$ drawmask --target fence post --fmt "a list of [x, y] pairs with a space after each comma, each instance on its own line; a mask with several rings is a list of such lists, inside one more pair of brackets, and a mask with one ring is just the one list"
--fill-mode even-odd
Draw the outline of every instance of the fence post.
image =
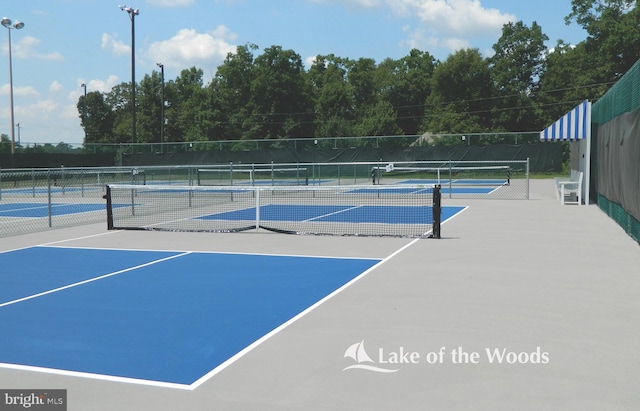
[[51, 193], [51, 183], [50, 179], [51, 171], [50, 168], [47, 172], [47, 180], [48, 210], [48, 223], [50, 229], [52, 226], [52, 214]]
[[452, 163], [450, 159], [449, 161], [449, 197], [451, 200], [453, 191], [452, 188]]
[[530, 193], [529, 181], [530, 175], [530, 170], [529, 168], [530, 164], [530, 160], [531, 159], [527, 158], [526, 163], [526, 190], [525, 197], [527, 200], [531, 197], [529, 197]]

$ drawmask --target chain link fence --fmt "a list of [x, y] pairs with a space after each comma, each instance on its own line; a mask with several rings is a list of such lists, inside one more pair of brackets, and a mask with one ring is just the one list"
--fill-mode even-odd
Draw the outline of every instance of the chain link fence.
[[336, 186], [360, 184], [365, 185], [442, 185], [442, 199], [480, 198], [493, 199], [529, 199], [529, 160], [521, 161], [469, 162], [442, 161], [394, 162], [299, 163], [277, 164], [227, 164], [192, 166], [108, 167], [100, 168], [10, 169], [0, 171], [0, 237], [101, 222], [106, 222], [105, 188], [107, 184], [233, 186], [278, 185], [283, 186], [310, 185]]
[[4, 170], [0, 171], [0, 237], [47, 230], [49, 229], [94, 223], [105, 221], [105, 206], [103, 198], [105, 184], [118, 182], [127, 183], [144, 183], [144, 174], [140, 175], [133, 169], [106, 168], [102, 169], [60, 169], [24, 169]]

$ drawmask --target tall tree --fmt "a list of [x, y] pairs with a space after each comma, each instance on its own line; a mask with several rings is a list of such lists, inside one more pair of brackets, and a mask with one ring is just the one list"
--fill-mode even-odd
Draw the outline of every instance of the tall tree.
[[424, 103], [431, 91], [431, 79], [437, 63], [436, 59], [427, 52], [416, 49], [412, 49], [408, 55], [399, 60], [385, 59], [378, 67], [378, 78], [379, 90], [384, 100], [388, 101], [397, 114], [397, 123], [404, 135], [418, 135], [424, 112]]
[[365, 109], [369, 106], [377, 103], [378, 93], [375, 80], [376, 65], [374, 60], [370, 58], [360, 58], [350, 64], [347, 78], [348, 83], [352, 90], [353, 97], [356, 110]]
[[131, 83], [121, 83], [112, 88], [109, 92], [105, 94], [105, 103], [111, 107], [113, 116], [112, 143], [128, 143], [132, 142], [131, 95]]
[[638, 22], [640, 18], [640, 4], [634, 0], [571, 0], [572, 12], [564, 18], [567, 24], [575, 20], [588, 34], [585, 45], [587, 53], [591, 56], [593, 69], [597, 71], [596, 76], [601, 82], [605, 82], [619, 79], [635, 62], [638, 58], [638, 45], [640, 41], [640, 34], [638, 28]]
[[263, 54], [255, 58], [251, 86], [251, 98], [250, 103], [252, 124], [247, 136], [251, 138], [264, 138], [269, 139], [299, 137], [310, 137], [312, 133], [312, 102], [310, 98], [310, 91], [304, 75], [304, 68], [301, 57], [292, 50], [284, 50], [279, 46], [273, 46], [264, 50]]
[[192, 66], [190, 69], [182, 71], [179, 77], [177, 77], [173, 86], [179, 98], [172, 106], [173, 115], [171, 117], [170, 122], [176, 130], [175, 141], [205, 141], [209, 140], [209, 136], [213, 129], [212, 109], [207, 91], [204, 89], [203, 74], [202, 70]]
[[11, 153], [11, 140], [8, 135], [4, 134], [0, 134], [0, 153]]
[[583, 42], [575, 46], [559, 41], [553, 49], [547, 53], [545, 60], [546, 68], [540, 82], [540, 88], [537, 99], [537, 103], [540, 108], [540, 121], [545, 125], [549, 124], [584, 100], [589, 99], [594, 100], [601, 96], [608, 88], [609, 84], [598, 84], [591, 66], [592, 62], [591, 56], [586, 52], [585, 42]]
[[352, 122], [354, 111], [353, 97], [347, 84], [346, 78], [350, 60], [337, 57], [333, 55], [327, 56], [317, 56], [307, 74], [311, 87], [314, 104], [315, 117], [314, 121], [315, 127], [315, 136], [322, 137], [350, 136], [354, 135]]
[[491, 131], [493, 127], [491, 115], [492, 99], [495, 95], [487, 59], [483, 58], [478, 49], [462, 49], [451, 55], [443, 62], [436, 67], [432, 79], [432, 91], [426, 101], [425, 108], [425, 118], [422, 125], [422, 130], [437, 133], [466, 133]]
[[219, 66], [215, 76], [209, 87], [213, 100], [213, 107], [216, 120], [217, 135], [219, 139], [241, 139], [245, 132], [250, 114], [251, 86], [253, 74], [254, 52], [259, 47], [253, 44], [248, 44], [237, 47], [236, 53], [229, 53], [221, 66]]
[[494, 129], [501, 129], [505, 131], [525, 131], [538, 130], [543, 126], [537, 116], [537, 108], [535, 104], [535, 99], [539, 90], [539, 82], [544, 70], [546, 50], [545, 42], [549, 39], [535, 21], [529, 29], [521, 20], [517, 22], [505, 24], [502, 30], [502, 36], [493, 46], [494, 54], [490, 59], [491, 75], [500, 98], [495, 100]]
[[85, 144], [96, 143], [107, 143], [112, 142], [114, 122], [114, 113], [111, 106], [105, 100], [104, 94], [97, 91], [87, 93], [85, 101], [85, 96], [81, 96], [77, 105], [78, 111], [80, 115], [81, 123], [86, 135]]
[[401, 132], [396, 122], [397, 115], [390, 103], [384, 100], [380, 91], [381, 87], [378, 77], [378, 69], [373, 59], [367, 58], [361, 58], [351, 64], [347, 76], [347, 80], [353, 95], [354, 112], [355, 114], [354, 119], [353, 130], [355, 136], [369, 136], [394, 135]]
[[140, 126], [136, 136], [139, 142], [156, 143], [160, 143], [161, 109], [162, 98], [160, 93], [161, 85], [161, 78], [159, 72], [153, 71], [151, 75], [146, 74], [137, 87], [137, 103], [138, 107], [137, 118], [137, 122]]
[[401, 130], [396, 122], [396, 113], [389, 102], [380, 99], [376, 103], [365, 106], [361, 110], [361, 115], [359, 121], [355, 124], [353, 128], [355, 136], [388, 136], [401, 134]]

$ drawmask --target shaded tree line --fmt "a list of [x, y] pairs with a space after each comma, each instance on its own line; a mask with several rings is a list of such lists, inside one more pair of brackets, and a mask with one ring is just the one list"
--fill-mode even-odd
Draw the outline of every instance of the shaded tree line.
[[[164, 142], [173, 142], [401, 135], [516, 132], [539, 131], [585, 99], [596, 100], [635, 63], [638, 57], [640, 6], [633, 0], [572, 0], [572, 12], [564, 19], [585, 29], [588, 38], [572, 46], [559, 39], [551, 50], [545, 44], [549, 39], [535, 21], [529, 27], [521, 21], [504, 24], [501, 36], [493, 46], [494, 55], [486, 57], [477, 49], [461, 49], [440, 62], [428, 52], [414, 49], [406, 56], [397, 60], [389, 58], [379, 63], [370, 58], [351, 59], [332, 55], [319, 55], [307, 69], [298, 53], [274, 45], [259, 52], [258, 45], [246, 44], [227, 56], [210, 81], [205, 82], [203, 69], [194, 67], [182, 71], [178, 77], [164, 83], [164, 102], [161, 96], [162, 79], [159, 71], [148, 74], [136, 85], [137, 143], [159, 143], [161, 134], [161, 111], [164, 104]], [[131, 83], [122, 83], [105, 93], [94, 91], [80, 97], [77, 106], [86, 137], [85, 143], [130, 143], [132, 133]], [[499, 136], [475, 140], [474, 144], [496, 143]]]
[[[23, 147], [17, 140], [14, 145], [16, 152], [25, 153], [80, 153], [84, 150], [80, 147], [73, 147], [72, 145], [61, 142], [55, 145], [50, 143], [40, 144], [33, 144]], [[11, 140], [9, 136], [5, 134], [0, 134], [0, 153], [9, 154], [11, 153]]]

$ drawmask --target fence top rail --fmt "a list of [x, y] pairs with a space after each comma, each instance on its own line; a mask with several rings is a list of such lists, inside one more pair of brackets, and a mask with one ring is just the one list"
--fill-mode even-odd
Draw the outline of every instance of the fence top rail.
[[357, 194], [379, 192], [385, 192], [395, 194], [400, 191], [404, 195], [412, 192], [421, 193], [425, 190], [429, 190], [435, 188], [439, 184], [425, 184], [403, 185], [400, 187], [392, 185], [342, 185], [336, 186], [332, 185], [320, 186], [322, 185], [308, 186], [195, 186], [173, 185], [145, 185], [123, 184], [106, 184], [109, 189], [120, 191], [125, 190], [134, 190], [137, 192], [149, 192], [153, 193], [176, 192], [180, 193], [191, 192], [254, 192], [258, 191], [263, 192], [278, 191], [276, 192], [289, 191], [293, 192], [320, 191], [350, 193]]

